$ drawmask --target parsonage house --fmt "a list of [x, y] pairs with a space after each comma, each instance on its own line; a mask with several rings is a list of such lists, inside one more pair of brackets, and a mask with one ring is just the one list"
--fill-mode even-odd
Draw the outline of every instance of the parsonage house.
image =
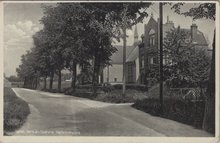
[[[149, 87], [152, 84], [154, 84], [155, 80], [151, 79], [152, 75], [149, 74], [155, 74], [154, 69], [159, 69], [159, 48], [158, 44], [159, 26], [157, 21], [151, 15], [149, 22], [145, 25], [144, 30], [144, 34], [143, 41], [139, 46], [139, 56], [140, 62], [139, 60], [140, 66], [140, 83], [143, 84], [148, 84]], [[192, 24], [190, 28], [188, 29], [184, 29], [179, 26], [177, 27], [184, 31], [187, 35], [186, 39], [190, 42], [192, 42], [195, 48], [203, 48], [208, 49], [208, 45], [203, 33], [202, 32], [198, 30], [198, 26], [196, 24]], [[165, 37], [167, 32], [175, 28], [174, 25], [173, 21], [170, 21], [168, 16], [165, 24], [163, 24], [163, 37]], [[165, 55], [163, 59], [163, 64], [166, 64], [167, 60]]]
[[[159, 49], [158, 42], [159, 28], [158, 21], [155, 20], [152, 14], [147, 24], [144, 25], [144, 33], [141, 37], [142, 41], [138, 41], [138, 36], [137, 27], [135, 27], [134, 36], [134, 45], [126, 47], [126, 83], [148, 84], [149, 86], [155, 82], [150, 74], [154, 73], [153, 69], [159, 68]], [[123, 64], [123, 46], [116, 46], [117, 50], [111, 57], [111, 66], [106, 67], [103, 72], [104, 76], [104, 82], [114, 82], [112, 83], [122, 82]], [[186, 39], [192, 42], [196, 48], [204, 48], [208, 49], [208, 45], [203, 33], [199, 30], [197, 24], [193, 24], [187, 29], [180, 28], [187, 33]], [[165, 37], [167, 32], [175, 28], [173, 21], [170, 21], [168, 16], [165, 24], [163, 24], [163, 36]], [[164, 58], [163, 61], [164, 65], [166, 62], [166, 58]]]

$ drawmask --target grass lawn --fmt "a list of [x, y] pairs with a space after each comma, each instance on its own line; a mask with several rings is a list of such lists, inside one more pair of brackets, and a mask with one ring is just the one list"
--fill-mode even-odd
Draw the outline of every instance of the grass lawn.
[[14, 131], [23, 125], [27, 117], [30, 112], [30, 110], [27, 103], [21, 99], [17, 97], [13, 91], [10, 87], [4, 87], [4, 134], [8, 135], [7, 134], [7, 132], [11, 132]]

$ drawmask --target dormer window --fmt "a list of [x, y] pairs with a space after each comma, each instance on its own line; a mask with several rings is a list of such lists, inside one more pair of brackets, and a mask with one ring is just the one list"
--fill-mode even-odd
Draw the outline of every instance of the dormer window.
[[154, 46], [155, 44], [155, 30], [153, 29], [151, 29], [149, 33], [149, 46]]

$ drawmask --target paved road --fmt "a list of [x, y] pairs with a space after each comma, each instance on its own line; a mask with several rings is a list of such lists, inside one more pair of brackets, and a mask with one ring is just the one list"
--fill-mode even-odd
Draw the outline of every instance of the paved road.
[[19, 88], [14, 88], [15, 93], [20, 97], [29, 103], [31, 113], [28, 117], [26, 123], [18, 130], [13, 135], [41, 135], [50, 136], [55, 135], [88, 136], [211, 136], [211, 135], [203, 131], [195, 129], [193, 127], [169, 120], [157, 117], [155, 117], [135, 109], [130, 106], [130, 104], [113, 104], [94, 101], [82, 98], [74, 97], [61, 94], [55, 94], [32, 90]]

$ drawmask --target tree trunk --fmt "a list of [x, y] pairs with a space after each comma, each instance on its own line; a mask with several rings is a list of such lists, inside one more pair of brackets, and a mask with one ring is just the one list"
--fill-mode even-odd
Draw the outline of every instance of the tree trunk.
[[61, 69], [59, 69], [58, 74], [58, 92], [61, 92]]
[[100, 83], [103, 84], [104, 80], [103, 72], [103, 68], [101, 69], [100, 78]]
[[28, 79], [28, 83], [27, 88], [31, 88], [32, 84], [32, 77], [29, 77]]
[[77, 63], [73, 62], [72, 69], [72, 78], [71, 87], [75, 92], [76, 84], [76, 75], [77, 77], [76, 73], [77, 75], [76, 67], [77, 69], [76, 64]]
[[30, 83], [30, 78], [28, 77], [26, 77], [26, 88], [31, 88], [29, 87]]
[[84, 85], [85, 81], [84, 77], [85, 73], [85, 69], [86, 71], [85, 66], [84, 64], [80, 67], [83, 67], [81, 69], [81, 73], [80, 84], [83, 85]]
[[37, 77], [35, 77], [34, 80], [34, 84], [33, 89], [36, 89], [37, 87]]
[[35, 89], [34, 88], [35, 80], [34, 82], [35, 78], [33, 76], [31, 79], [31, 89]]
[[[205, 110], [203, 122], [203, 129], [209, 132], [214, 133], [215, 133], [215, 36], [216, 35], [214, 35], [212, 47], [213, 47], [212, 54], [211, 68], [210, 72], [208, 85], [207, 90], [207, 95], [205, 107]], [[215, 32], [213, 33], [215, 34]]]
[[25, 76], [24, 81], [23, 87], [26, 88], [26, 86], [27, 80]]
[[47, 77], [44, 77], [44, 89], [48, 88], [47, 87]]
[[93, 77], [92, 81], [93, 89], [93, 94], [96, 95], [97, 91], [98, 78], [99, 68], [100, 65], [98, 59], [99, 59], [98, 56], [98, 50], [96, 50], [96, 52], [94, 60], [94, 64]]
[[53, 81], [54, 75], [54, 71], [52, 71], [50, 77], [50, 82], [49, 89], [52, 90], [53, 86]]
[[35, 89], [37, 89], [39, 85], [39, 77], [36, 77], [36, 82]]

